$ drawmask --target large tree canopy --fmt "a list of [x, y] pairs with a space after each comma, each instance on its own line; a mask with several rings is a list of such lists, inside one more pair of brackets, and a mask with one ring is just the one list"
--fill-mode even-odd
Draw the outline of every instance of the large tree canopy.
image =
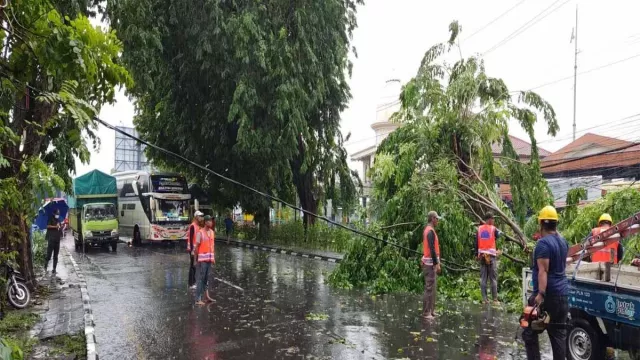
[[85, 15], [88, 6], [85, 1], [67, 0], [53, 2], [46, 0], [12, 0], [7, 7], [0, 9], [0, 36], [3, 45], [0, 60], [0, 117], [2, 121], [0, 128], [0, 216], [2, 239], [0, 246], [18, 250], [21, 268], [28, 280], [32, 280], [31, 249], [27, 225], [32, 216], [36, 192], [50, 189], [51, 185], [70, 191], [71, 175], [75, 170], [75, 157], [86, 163], [89, 159], [88, 140], [97, 145], [93, 117], [103, 104], [114, 101], [114, 86], [131, 83], [126, 69], [117, 63], [121, 45], [114, 33], [93, 27]]
[[[383, 235], [413, 249], [421, 250], [422, 232], [428, 210], [435, 210], [446, 215], [437, 227], [443, 259], [463, 263], [473, 258], [475, 224], [481, 220], [482, 213], [491, 210], [497, 213], [498, 221], [516, 245], [513, 250], [526, 247], [526, 238], [522, 230], [528, 208], [536, 209], [549, 203], [549, 192], [541, 173], [533, 126], [539, 120], [545, 121], [550, 135], [555, 135], [558, 128], [554, 110], [534, 92], [511, 92], [502, 80], [488, 76], [479, 57], [462, 58], [451, 65], [438, 60], [451, 50], [460, 30], [456, 22], [450, 25], [451, 36], [448, 42], [435, 45], [426, 52], [415, 76], [404, 86], [400, 96], [401, 108], [393, 117], [402, 126], [386, 138], [377, 151], [375, 163], [371, 171], [373, 186], [373, 210], [385, 230]], [[334, 282], [347, 286], [369, 284], [380, 291], [395, 289], [415, 289], [421, 286], [417, 257], [363, 240], [358, 242], [332, 278]], [[510, 121], [515, 121], [527, 132], [532, 146], [531, 157], [527, 162], [519, 158], [508, 136]], [[510, 183], [513, 197], [513, 212], [499, 199], [495, 185], [497, 177]], [[494, 156], [491, 144], [501, 144], [501, 156]], [[395, 224], [406, 225], [388, 227]]]
[[[137, 83], [132, 93], [138, 99], [135, 123], [143, 138], [181, 154], [216, 171], [268, 193], [292, 200], [296, 193], [304, 209], [315, 212], [322, 197], [329, 197], [348, 206], [356, 194], [339, 127], [340, 115], [350, 97], [346, 79], [348, 69], [349, 39], [355, 23], [356, 0], [336, 0], [302, 2], [275, 0], [256, 2], [199, 0], [174, 2], [154, 0], [121, 0], [108, 3], [108, 15], [125, 44], [124, 57]], [[247, 210], [256, 213], [256, 219], [268, 226], [269, 200], [223, 182], [151, 150], [149, 155], [157, 164], [183, 172], [208, 189], [215, 201], [231, 206], [238, 203]]]

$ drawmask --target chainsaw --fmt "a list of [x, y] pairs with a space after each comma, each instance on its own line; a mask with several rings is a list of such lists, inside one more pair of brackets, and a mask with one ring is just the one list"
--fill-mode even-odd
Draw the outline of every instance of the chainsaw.
[[543, 332], [551, 321], [549, 314], [545, 311], [542, 311], [538, 305], [533, 306], [527, 306], [524, 308], [519, 320], [520, 325], [523, 329], [530, 328], [535, 331]]

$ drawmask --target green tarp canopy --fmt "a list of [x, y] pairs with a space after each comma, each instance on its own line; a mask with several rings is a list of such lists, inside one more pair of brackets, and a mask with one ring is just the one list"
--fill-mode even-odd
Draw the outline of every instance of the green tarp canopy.
[[67, 201], [70, 208], [73, 208], [81, 206], [89, 202], [111, 202], [115, 203], [117, 199], [117, 189], [115, 177], [104, 173], [98, 170], [93, 170], [93, 171], [73, 179], [73, 196], [69, 196]]

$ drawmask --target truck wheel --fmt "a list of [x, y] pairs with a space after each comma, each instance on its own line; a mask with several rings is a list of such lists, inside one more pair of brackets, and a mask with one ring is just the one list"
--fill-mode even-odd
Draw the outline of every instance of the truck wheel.
[[134, 246], [140, 246], [141, 244], [141, 235], [138, 227], [135, 227], [134, 230], [133, 237], [132, 241]]
[[633, 360], [640, 360], [640, 348], [634, 348], [636, 349], [631, 349], [628, 351], [630, 359]]
[[113, 242], [112, 244], [111, 242], [111, 246], [112, 252], [117, 252], [117, 242]]
[[568, 331], [567, 340], [567, 348], [568, 358], [571, 360], [591, 360], [606, 359], [606, 347], [603, 346], [600, 335], [586, 320], [578, 318], [571, 321], [571, 325]]

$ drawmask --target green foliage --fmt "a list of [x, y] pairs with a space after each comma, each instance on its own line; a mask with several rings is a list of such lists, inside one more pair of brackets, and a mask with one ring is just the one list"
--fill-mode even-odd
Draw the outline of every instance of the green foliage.
[[10, 340], [6, 339], [0, 339], [0, 359], [5, 360], [24, 360], [24, 354], [21, 348], [16, 344]]
[[50, 340], [51, 345], [52, 349], [50, 350], [49, 354], [53, 356], [64, 355], [75, 355], [76, 359], [86, 359], [86, 337], [82, 334], [78, 334], [76, 335], [66, 335], [58, 336]]
[[0, 337], [2, 341], [0, 345], [0, 354], [10, 352], [11, 356], [5, 359], [11, 359], [20, 360], [24, 358], [24, 353], [28, 354], [37, 340], [31, 339], [28, 332], [36, 323], [39, 319], [39, 316], [24, 310], [18, 311], [11, 311], [6, 314], [5, 318], [0, 321]]
[[[445, 217], [437, 225], [442, 259], [475, 268], [474, 252], [475, 226], [482, 214], [489, 209], [499, 211], [498, 226], [522, 243], [526, 241], [522, 229], [529, 208], [538, 208], [549, 203], [550, 193], [541, 173], [533, 127], [540, 120], [546, 123], [549, 134], [554, 135], [558, 129], [555, 113], [549, 104], [533, 92], [521, 92], [514, 98], [504, 82], [485, 73], [484, 62], [478, 57], [463, 59], [452, 65], [436, 61], [456, 44], [456, 38], [462, 29], [455, 21], [450, 27], [451, 36], [447, 43], [436, 44], [426, 52], [415, 76], [404, 86], [400, 96], [401, 108], [392, 118], [403, 125], [386, 138], [377, 150], [375, 163], [371, 171], [373, 186], [373, 207], [375, 216], [381, 224], [380, 236], [420, 252], [427, 211], [436, 210]], [[356, 240], [330, 280], [335, 285], [344, 287], [363, 286], [375, 292], [400, 291], [421, 291], [423, 287], [419, 256], [368, 240]], [[517, 299], [521, 266], [502, 258], [500, 265], [501, 295], [510, 300]], [[461, 277], [450, 271], [445, 271], [440, 292], [477, 297], [477, 290], [460, 292], [460, 284], [477, 284], [478, 275], [469, 271]], [[515, 120], [528, 135], [532, 146], [531, 156], [526, 161], [520, 158], [508, 136], [510, 120]], [[508, 182], [513, 196], [513, 214], [502, 202], [494, 188], [496, 176]], [[499, 244], [508, 254], [523, 256], [519, 247], [511, 244]], [[502, 146], [501, 154], [493, 154], [493, 144]], [[399, 227], [393, 224], [413, 224]]]
[[30, 254], [30, 244], [27, 234], [34, 211], [35, 194], [47, 194], [54, 189], [71, 190], [71, 173], [75, 172], [75, 157], [86, 163], [89, 159], [88, 141], [97, 147], [99, 142], [95, 132], [97, 128], [93, 119], [103, 104], [114, 102], [115, 86], [131, 85], [131, 79], [126, 70], [118, 61], [122, 46], [113, 31], [104, 31], [99, 27], [94, 27], [85, 15], [92, 3], [78, 0], [12, 0], [0, 11], [6, 26], [0, 29], [0, 36], [3, 40], [0, 61], [0, 180], [0, 229], [3, 234], [1, 247], [21, 250], [19, 261], [23, 273], [30, 283], [33, 278]]
[[33, 259], [34, 265], [39, 266], [44, 266], [46, 257], [47, 246], [47, 242], [45, 238], [45, 233], [41, 231], [35, 231], [33, 234]]
[[321, 223], [317, 223], [307, 229], [306, 236], [303, 223], [300, 221], [293, 221], [272, 226], [268, 239], [258, 240], [258, 231], [254, 226], [248, 225], [244, 225], [236, 227], [235, 232], [235, 236], [241, 239], [252, 241], [260, 241], [267, 244], [298, 247], [308, 249], [328, 250], [338, 252], [343, 252], [347, 251], [351, 243], [352, 233], [343, 229]]
[[560, 231], [569, 243], [575, 244], [581, 241], [590, 234], [591, 230], [597, 226], [598, 218], [604, 213], [608, 213], [612, 216], [614, 223], [621, 221], [634, 214], [640, 212], [640, 193], [637, 189], [630, 188], [622, 190], [607, 193], [604, 198], [599, 199], [593, 203], [578, 209], [576, 214], [572, 222], [559, 222]]
[[587, 200], [587, 193], [586, 189], [582, 188], [576, 188], [568, 191], [566, 201], [566, 206], [563, 211], [560, 219], [561, 223], [567, 224], [571, 224], [577, 215], [578, 211], [578, 205], [581, 200]]
[[[159, 1], [124, 0], [108, 3], [107, 13], [125, 44], [124, 59], [137, 82], [132, 91], [138, 100], [135, 124], [143, 138], [167, 148], [224, 175], [250, 185], [263, 192], [294, 202], [297, 194], [303, 208], [315, 212], [319, 203], [330, 198], [348, 211], [356, 192], [339, 128], [340, 115], [350, 96], [346, 78], [350, 64], [348, 60], [350, 37], [355, 24], [356, 0], [335, 0], [300, 2], [281, 0], [265, 2]], [[230, 208], [239, 203], [244, 210], [256, 215], [256, 221], [267, 227], [269, 200], [148, 148], [150, 158], [158, 165], [187, 174], [193, 182], [200, 184], [220, 206]]]

